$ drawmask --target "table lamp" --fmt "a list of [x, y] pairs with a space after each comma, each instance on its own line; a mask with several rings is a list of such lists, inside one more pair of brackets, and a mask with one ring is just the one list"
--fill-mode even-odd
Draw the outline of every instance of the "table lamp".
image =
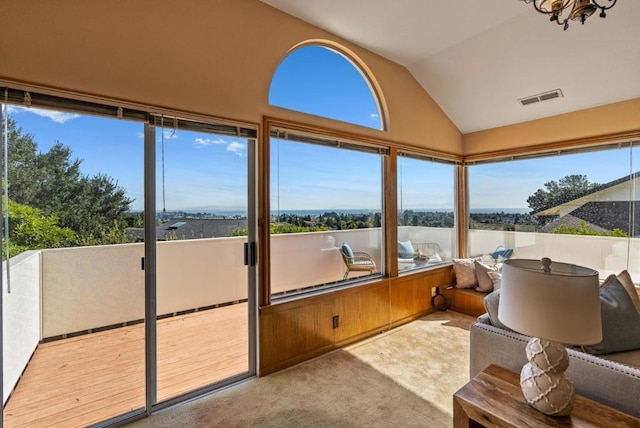
[[520, 382], [524, 397], [531, 406], [546, 414], [554, 416], [565, 416], [570, 414], [575, 398], [575, 392], [572, 382], [564, 373], [570, 364], [565, 345], [583, 345], [599, 343], [602, 339], [601, 317], [598, 272], [592, 269], [571, 264], [553, 262], [548, 258], [543, 258], [539, 261], [535, 260], [514, 259], [505, 261], [503, 265], [498, 316], [499, 320], [513, 330], [532, 337], [525, 349], [529, 362], [522, 368]]

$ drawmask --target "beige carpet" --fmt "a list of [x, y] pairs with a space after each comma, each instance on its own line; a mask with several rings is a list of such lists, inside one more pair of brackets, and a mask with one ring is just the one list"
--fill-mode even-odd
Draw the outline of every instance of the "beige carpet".
[[130, 425], [132, 427], [452, 427], [452, 394], [468, 381], [469, 327], [474, 318], [448, 311], [433, 314], [385, 333], [271, 375], [251, 380], [205, 397], [160, 412]]

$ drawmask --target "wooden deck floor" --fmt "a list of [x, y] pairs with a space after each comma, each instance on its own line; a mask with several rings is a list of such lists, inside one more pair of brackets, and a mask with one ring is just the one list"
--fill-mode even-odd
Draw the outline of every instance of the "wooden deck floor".
[[[144, 407], [144, 324], [130, 326], [47, 343], [39, 345], [18, 384], [5, 407], [4, 427], [84, 426]], [[243, 303], [165, 319], [158, 320], [158, 402], [189, 391], [248, 371], [248, 336], [247, 303]]]

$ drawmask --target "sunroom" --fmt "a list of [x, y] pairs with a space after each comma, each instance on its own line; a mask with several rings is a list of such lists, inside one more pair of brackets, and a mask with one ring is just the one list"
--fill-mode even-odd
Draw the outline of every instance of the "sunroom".
[[[9, 1], [0, 7], [3, 16], [0, 73], [9, 165], [18, 146], [9, 142], [16, 127], [39, 144], [33, 158], [43, 160], [57, 141], [71, 146], [73, 157], [81, 159], [79, 181], [106, 174], [128, 191], [130, 228], [141, 230], [139, 242], [104, 232], [87, 233], [76, 245], [35, 246], [3, 262], [2, 296], [4, 424], [106, 425], [145, 415], [255, 375], [264, 376], [436, 311], [431, 297], [454, 284], [453, 258], [485, 257], [506, 248], [517, 258], [550, 258], [595, 268], [602, 278], [625, 269], [640, 279], [636, 181], [640, 120], [640, 88], [637, 84], [611, 102], [593, 103], [586, 108], [562, 111], [562, 105], [503, 124], [461, 127], [442, 103], [412, 73], [416, 70], [277, 9], [277, 2], [242, 1], [193, 1], [186, 7], [160, 2], [56, 3]], [[363, 116], [361, 121], [295, 106], [295, 99], [277, 99], [273, 90], [282, 66], [307, 49], [318, 49], [358, 78], [366, 105], [349, 105], [357, 96], [330, 99], [332, 103]], [[182, 234], [186, 223], [196, 220], [237, 222], [226, 235], [210, 237], [196, 231]], [[349, 272], [342, 254], [345, 242], [355, 252], [367, 253], [375, 267], [370, 270]], [[67, 218], [98, 218], [100, 200], [78, 205], [68, 192]], [[328, 81], [326, 88], [303, 95], [289, 73], [282, 82], [303, 99], [341, 94], [340, 80]], [[8, 166], [5, 178], [9, 202], [20, 193], [24, 175]], [[621, 4], [626, 20], [607, 33], [608, 40], [619, 42], [638, 11]], [[32, 205], [62, 193], [61, 187], [48, 187], [40, 175]], [[540, 206], [535, 198], [559, 189], [561, 199]], [[506, 13], [502, 31], [512, 30], [519, 11]], [[638, 70], [637, 48], [629, 47], [629, 73]], [[173, 229], [168, 239], [157, 240], [161, 224]], [[518, 77], [524, 96], [535, 86]], [[3, 229], [11, 232], [11, 215], [7, 214]], [[44, 204], [41, 213], [56, 213]]]

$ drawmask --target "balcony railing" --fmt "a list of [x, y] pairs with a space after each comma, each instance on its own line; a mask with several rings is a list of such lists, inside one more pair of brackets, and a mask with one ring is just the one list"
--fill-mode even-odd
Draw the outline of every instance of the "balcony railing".
[[[115, 245], [29, 251], [11, 259], [11, 294], [6, 294], [6, 268], [3, 306], [4, 326], [4, 398], [8, 398], [41, 339], [43, 340], [144, 319], [144, 272], [141, 266], [144, 244]], [[157, 248], [157, 314], [169, 314], [232, 302], [240, 302], [247, 298], [247, 272], [243, 262], [243, 247], [246, 237], [159, 242]], [[346, 270], [338, 249], [342, 242], [348, 242], [355, 250], [369, 252], [379, 267], [383, 266], [381, 247], [382, 233], [380, 229], [354, 230], [276, 235], [271, 237], [272, 292], [278, 293], [341, 280]], [[627, 268], [633, 278], [640, 278], [640, 239], [471, 230], [469, 234], [471, 255], [491, 253], [499, 245], [515, 249], [514, 257], [523, 258], [549, 257], [554, 260], [579, 264], [599, 270], [601, 278]], [[453, 248], [454, 230], [445, 228], [401, 227], [398, 234], [400, 240], [438, 243], [442, 249]]]
[[572, 235], [509, 231], [496, 231], [474, 230], [469, 233], [470, 254], [475, 255], [491, 253], [500, 245], [514, 249], [513, 257], [531, 259], [539, 259], [544, 256], [556, 261], [581, 265], [597, 270], [601, 280], [613, 273], [617, 274], [626, 268], [633, 278], [640, 278], [640, 239], [634, 238], [596, 236]]

